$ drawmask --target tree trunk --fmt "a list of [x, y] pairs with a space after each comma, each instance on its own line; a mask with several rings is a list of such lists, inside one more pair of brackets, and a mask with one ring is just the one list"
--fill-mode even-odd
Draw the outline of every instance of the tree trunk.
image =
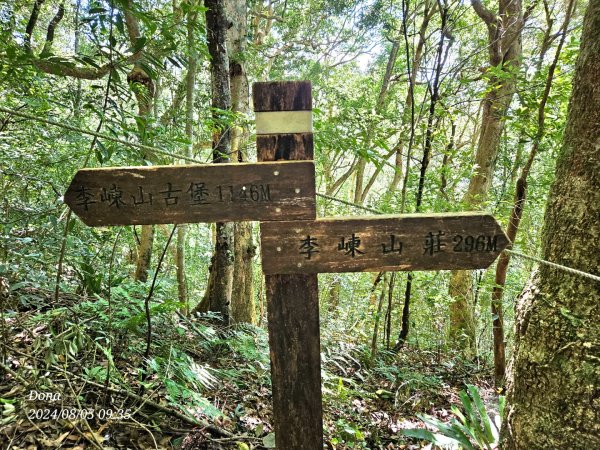
[[[188, 69], [186, 74], [185, 131], [186, 137], [189, 142], [185, 154], [188, 158], [192, 156], [193, 140], [194, 139], [193, 126], [194, 119], [193, 114], [194, 109], [195, 79], [197, 68], [197, 53], [195, 47], [195, 40], [194, 31], [197, 20], [196, 2], [192, 2], [189, 7], [186, 26], [187, 30]], [[185, 248], [187, 229], [186, 224], [180, 224], [177, 230], [176, 263], [176, 268], [178, 288], [178, 296], [179, 302], [183, 304], [185, 313], [189, 313], [189, 304], [187, 290], [185, 271]]]
[[[545, 110], [551, 89], [555, 71], [559, 61], [560, 54], [568, 33], [568, 29], [575, 0], [569, 0], [564, 21], [560, 29], [561, 35], [553, 61], [549, 67], [544, 90], [538, 109], [538, 116], [537, 129], [531, 151], [516, 183], [513, 205], [506, 233], [509, 241], [509, 250], [516, 239], [526, 200], [528, 180], [528, 176], [536, 156], [545, 131]], [[496, 267], [495, 280], [495, 285], [492, 292], [491, 307], [493, 322], [494, 362], [494, 377], [496, 387], [502, 387], [504, 383], [506, 362], [504, 334], [503, 303], [503, 295], [510, 258], [510, 254], [503, 252], [500, 256]], [[545, 35], [548, 36], [552, 30], [549, 22], [549, 28]], [[538, 66], [537, 72], [541, 71], [541, 66]], [[545, 56], [541, 54], [540, 61]]]
[[[440, 37], [436, 54], [436, 64], [434, 69], [435, 73], [433, 83], [430, 87], [431, 95], [423, 154], [421, 162], [419, 181], [415, 202], [415, 212], [420, 212], [423, 200], [424, 186], [427, 169], [429, 164], [433, 141], [434, 123], [437, 103], [439, 99], [439, 89], [441, 82], [441, 73], [447, 59], [449, 49], [452, 44], [452, 39], [449, 39], [448, 43], [444, 52], [444, 44], [446, 36], [451, 36], [447, 27], [448, 11], [448, 7], [446, 6], [439, 11], [441, 16]], [[407, 281], [405, 289], [405, 295], [400, 334], [394, 349], [396, 352], [403, 346], [408, 336], [410, 319], [410, 309], [413, 275], [410, 271], [407, 276]]]
[[[408, 41], [409, 39], [407, 26], [408, 2], [405, 3], [405, 10], [402, 24], [405, 47], [408, 81], [408, 89], [404, 103], [404, 109], [401, 120], [401, 129], [410, 124], [410, 132], [411, 136], [409, 140], [414, 139], [415, 121], [414, 88], [418, 71], [419, 71], [423, 57], [423, 52], [425, 44], [427, 28], [437, 8], [437, 4], [428, 0], [424, 3], [423, 20], [419, 29], [419, 39], [411, 62]], [[395, 170], [393, 178], [388, 191], [392, 193], [398, 188], [403, 174], [402, 166], [403, 160], [404, 143], [406, 139], [404, 132], [395, 148]]]
[[[148, 119], [152, 112], [152, 104], [154, 92], [154, 83], [148, 74], [140, 67], [136, 64], [132, 70], [128, 75], [127, 79], [136, 97], [138, 105], [138, 115], [141, 119], [138, 123], [139, 139], [143, 144], [147, 144], [147, 125]], [[152, 254], [152, 249], [154, 238], [154, 225], [142, 225], [142, 230], [136, 265], [135, 279], [143, 282], [147, 281], [148, 271], [150, 267]]]
[[339, 304], [341, 289], [341, 278], [338, 274], [334, 274], [334, 277], [329, 286], [328, 292], [329, 294], [329, 298], [327, 303], [327, 307], [328, 311], [334, 313], [336, 310]]
[[[397, 56], [399, 47], [399, 41], [395, 40], [392, 44], [388, 58], [386, 68], [374, 110], [377, 115], [383, 110], [390, 83], [391, 78], [393, 74], [393, 70]], [[365, 173], [367, 164], [367, 160], [360, 156], [356, 168], [356, 172], [354, 196], [354, 203], [359, 204], [364, 203], [367, 193], [363, 187]], [[368, 148], [371, 144], [372, 137], [376, 124], [372, 121], [367, 130], [365, 148]], [[373, 183], [369, 183], [369, 190]]]
[[[216, 127], [213, 133], [213, 163], [223, 163], [230, 162], [231, 141], [229, 128], [230, 124], [221, 111], [231, 110], [231, 95], [229, 77], [229, 60], [226, 45], [226, 35], [229, 24], [225, 14], [224, 0], [205, 0], [208, 48], [211, 56], [211, 79], [213, 118]], [[208, 303], [208, 310], [221, 313], [224, 322], [229, 323], [233, 276], [234, 256], [233, 223], [217, 223], [215, 229], [216, 241], [205, 298]]]
[[[502, 432], [504, 449], [547, 448], [591, 449], [600, 447], [600, 372], [599, 368], [600, 354], [600, 284], [542, 264], [533, 284], [520, 298], [516, 311], [515, 350], [509, 371], [510, 379], [507, 400], [507, 415]], [[568, 118], [562, 149], [557, 162], [556, 177], [549, 196], [542, 237], [543, 259], [600, 275], [600, 254], [597, 243], [600, 232], [600, 114], [600, 90], [596, 81], [600, 70], [600, 1], [590, 1], [585, 17], [579, 58], [576, 66]]]
[[[138, 127], [139, 139], [144, 144], [148, 144], [147, 133], [148, 120], [152, 112], [152, 107], [155, 91], [155, 85], [149, 74], [144, 70], [140, 61], [138, 60], [128, 75], [127, 80], [136, 98], [139, 118]], [[143, 225], [140, 243], [138, 250], [138, 259], [136, 264], [135, 279], [139, 281], [146, 281], [151, 262], [153, 239], [154, 241], [154, 227], [151, 225]], [[133, 0], [127, 0], [124, 4], [123, 11], [129, 40], [133, 46], [141, 37], [138, 19], [133, 12]]]
[[[491, 68], [500, 69], [506, 74], [501, 77], [490, 75], [482, 110], [481, 128], [475, 158], [475, 170], [463, 200], [465, 207], [470, 210], [480, 209], [484, 206], [493, 176], [494, 167], [507, 112], [516, 88], [516, 75], [519, 68], [522, 53], [521, 42], [521, 31], [523, 26], [522, 5], [521, 0], [507, 1], [500, 1], [497, 15], [483, 6], [479, 0], [472, 0], [471, 2], [476, 13], [484, 22], [488, 30], [489, 64]], [[466, 352], [466, 355], [473, 355], [475, 340], [475, 321], [470, 296], [472, 289], [471, 277], [463, 271], [452, 271], [449, 289], [449, 295], [453, 300], [450, 306], [450, 327], [449, 334], [451, 345]]]
[[407, 277], [407, 281], [405, 289], [404, 301], [401, 320], [401, 328], [398, 340], [395, 345], [393, 349], [394, 352], [398, 352], [403, 346], [407, 338], [409, 332], [410, 324], [410, 306], [413, 276], [413, 272], [408, 272]]
[[383, 303], [385, 298], [386, 290], [388, 279], [388, 273], [386, 272], [384, 276], [381, 293], [380, 294], [375, 315], [375, 319], [371, 344], [371, 353], [370, 357], [371, 361], [375, 359], [377, 355], [377, 344], [379, 332], [379, 326], [382, 312], [383, 308]]
[[[235, 323], [243, 322], [256, 323], [256, 313], [254, 303], [254, 286], [253, 259], [256, 253], [256, 247], [253, 241], [253, 227], [251, 222], [239, 222], [234, 224], [234, 277], [236, 281], [233, 286], [231, 301], [231, 320]], [[245, 0], [227, 0], [226, 5], [227, 18], [234, 24], [227, 32], [227, 44], [230, 57], [229, 64], [229, 69], [231, 88], [232, 111], [243, 114], [250, 114], [248, 79], [243, 62], [246, 51], [247, 25], [247, 6]], [[234, 126], [232, 130], [232, 146], [231, 151], [234, 162], [240, 162], [249, 161], [246, 149], [250, 135], [247, 127]]]

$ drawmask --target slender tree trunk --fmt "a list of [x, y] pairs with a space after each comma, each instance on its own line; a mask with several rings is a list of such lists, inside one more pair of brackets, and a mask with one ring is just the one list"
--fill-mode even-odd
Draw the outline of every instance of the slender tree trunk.
[[[190, 1], [186, 24], [187, 32], [187, 40], [188, 62], [186, 78], [185, 127], [185, 134], [189, 143], [184, 154], [188, 157], [192, 157], [193, 142], [194, 138], [193, 127], [194, 119], [193, 115], [194, 109], [195, 80], [197, 69], [197, 53], [195, 47], [196, 40], [194, 35], [194, 31], [197, 20], [197, 3], [194, 1]], [[177, 231], [176, 260], [176, 268], [178, 288], [178, 296], [179, 302], [183, 304], [185, 313], [189, 313], [189, 304], [186, 280], [185, 250], [187, 227], [185, 224], [179, 224]]]
[[[430, 86], [431, 94], [426, 132], [418, 186], [415, 202], [416, 203], [415, 212], [420, 212], [423, 198], [425, 179], [433, 143], [434, 121], [436, 108], [439, 98], [439, 90], [441, 82], [441, 72], [447, 59], [449, 48], [452, 44], [452, 40], [450, 40], [444, 52], [444, 44], [446, 36], [451, 36], [447, 28], [448, 24], [448, 6], [444, 6], [440, 12], [441, 18], [441, 30], [436, 56], [436, 62], [433, 82]], [[405, 296], [400, 334], [394, 349], [396, 352], [402, 347], [407, 338], [409, 330], [410, 310], [411, 296], [413, 275], [410, 271], [407, 276], [407, 281], [405, 291]]]
[[[211, 56], [211, 80], [213, 119], [217, 127], [213, 134], [213, 163], [220, 163], [230, 162], [231, 139], [230, 134], [230, 124], [220, 111], [226, 111], [231, 110], [231, 97], [229, 73], [229, 60], [226, 45], [226, 35], [229, 24], [225, 14], [224, 0], [205, 0], [208, 48]], [[234, 258], [233, 223], [217, 223], [215, 229], [216, 241], [205, 298], [202, 303], [207, 303], [208, 310], [221, 313], [224, 322], [229, 324], [233, 276]]]
[[331, 283], [328, 290], [329, 294], [328, 304], [327, 309], [331, 312], [335, 312], [339, 304], [341, 288], [341, 279], [339, 275], [334, 275], [334, 278]]
[[412, 288], [413, 276], [413, 272], [408, 272], [407, 276], [407, 280], [405, 290], [404, 301], [401, 320], [401, 328], [398, 340], [394, 347], [393, 351], [397, 352], [401, 349], [405, 342], [408, 336], [410, 324], [410, 305]]
[[[402, 25], [405, 48], [408, 79], [408, 89], [404, 103], [404, 110], [401, 125], [403, 128], [410, 124], [410, 147], [412, 147], [412, 139], [414, 139], [415, 121], [414, 87], [417, 74], [422, 62], [426, 37], [426, 33], [431, 19], [437, 8], [437, 4], [428, 0], [425, 1], [423, 14], [423, 21], [420, 26], [419, 31], [419, 39], [411, 62], [409, 51], [409, 39], [408, 32], [407, 15], [409, 11], [409, 0], [403, 2], [404, 9]], [[395, 172], [388, 191], [392, 193], [397, 189], [402, 178], [403, 172], [402, 168], [405, 136], [403, 135], [395, 148]]]
[[392, 324], [393, 298], [394, 289], [396, 276], [396, 272], [392, 272], [390, 278], [389, 282], [388, 295], [388, 303], [385, 318], [385, 327], [384, 332], [386, 347], [387, 350], [390, 350], [390, 344]]
[[379, 327], [381, 316], [383, 309], [383, 303], [385, 298], [386, 290], [388, 279], [388, 273], [386, 272], [383, 279], [382, 288], [377, 304], [377, 307], [375, 315], [375, 320], [371, 345], [371, 361], [375, 358], [377, 354], [377, 344], [379, 332]]
[[[506, 419], [503, 423], [502, 437], [504, 449], [583, 449], [600, 448], [600, 398], [598, 394], [600, 350], [600, 283], [542, 264], [532, 284], [523, 294], [517, 304], [516, 315], [515, 348], [510, 368]], [[542, 235], [542, 258], [600, 276], [600, 252], [597, 245], [600, 232], [600, 95], [597, 80], [600, 69], [600, 1], [590, 1], [584, 20], [580, 52], [573, 81], [573, 88], [562, 148], [557, 161], [556, 178], [550, 192]]]
[[[382, 81], [376, 104], [374, 109], [376, 114], [380, 113], [385, 105], [385, 100], [388, 92], [390, 81], [397, 56], [399, 48], [399, 41], [397, 40], [392, 43], [385, 72]], [[366, 193], [363, 188], [365, 172], [368, 161], [360, 156], [356, 168], [354, 196], [354, 203], [359, 204], [363, 204], [366, 197]], [[372, 137], [376, 123], [371, 123], [368, 128], [365, 143], [366, 149], [371, 145]], [[369, 187], [374, 183], [369, 183]]]
[[[128, 75], [127, 80], [133, 93], [135, 95], [138, 107], [138, 128], [139, 138], [142, 143], [147, 144], [148, 140], [147, 132], [148, 120], [152, 113], [152, 107], [155, 91], [155, 86], [153, 81], [149, 74], [144, 70], [141, 60], [137, 60]], [[138, 259], [136, 264], [135, 279], [139, 281], [147, 281], [148, 271], [151, 263], [152, 251], [152, 247], [154, 239], [154, 226], [150, 225], [143, 225], [138, 252]], [[138, 19], [133, 12], [133, 0], [127, 0], [124, 4], [123, 12], [129, 40], [133, 46], [141, 38], [141, 34]], [[144, 156], [149, 159], [149, 155]]]
[[[152, 112], [152, 103], [154, 92], [154, 84], [151, 78], [140, 66], [136, 65], [129, 74], [127, 79], [136, 97], [138, 105], [138, 115], [140, 119], [138, 123], [138, 128], [141, 142], [145, 144], [148, 142], [147, 133], [148, 119]], [[148, 271], [150, 267], [152, 254], [152, 249], [154, 238], [154, 225], [142, 225], [142, 230], [139, 248], [138, 249], [138, 259], [136, 263], [135, 279], [143, 282], [147, 281]]]
[[[488, 32], [489, 66], [496, 68], [501, 68], [505, 74], [501, 77], [490, 76], [483, 103], [480, 133], [475, 158], [475, 170], [463, 200], [466, 209], [479, 209], [484, 208], [493, 175], [494, 167], [507, 112], [516, 88], [516, 75], [519, 68], [522, 53], [521, 44], [521, 32], [523, 25], [522, 0], [500, 1], [497, 15], [483, 6], [480, 0], [471, 0], [475, 13], [485, 22]], [[464, 351], [467, 356], [473, 355], [475, 350], [475, 320], [470, 299], [472, 290], [472, 278], [469, 272], [461, 271], [452, 271], [448, 294], [453, 300], [450, 306], [450, 319], [449, 340], [455, 347]]]
[[[256, 323], [256, 314], [254, 302], [254, 286], [253, 259], [256, 253], [256, 246], [253, 241], [253, 226], [251, 222], [236, 222], [234, 226], [234, 281], [231, 302], [231, 318], [234, 323], [241, 322]], [[226, 0], [226, 15], [233, 25], [229, 28], [227, 36], [228, 51], [230, 56], [229, 68], [231, 88], [232, 110], [237, 113], [246, 114], [250, 113], [248, 80], [244, 64], [244, 59], [246, 52], [247, 24], [247, 6], [245, 0]], [[249, 161], [246, 149], [249, 139], [249, 132], [247, 127], [235, 126], [232, 130], [232, 157], [234, 161], [240, 162]]]

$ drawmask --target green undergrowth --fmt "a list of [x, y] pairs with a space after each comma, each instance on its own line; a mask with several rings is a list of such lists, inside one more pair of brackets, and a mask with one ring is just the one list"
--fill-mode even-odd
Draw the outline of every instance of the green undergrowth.
[[[268, 337], [265, 328], [244, 324], [223, 328], [214, 314], [187, 317], [179, 313], [182, 305], [172, 300], [159, 289], [150, 303], [152, 321], [151, 346], [146, 357], [148, 333], [144, 304], [146, 286], [134, 283], [113, 288], [109, 298], [105, 292], [82, 297], [70, 294], [53, 303], [49, 293], [29, 289], [23, 291], [28, 306], [3, 311], [3, 331], [6, 338], [2, 360], [8, 371], [0, 383], [0, 395], [3, 411], [0, 417], [0, 441], [11, 438], [14, 448], [89, 445], [92, 440], [105, 448], [122, 448], [125, 443], [140, 448], [273, 448], [273, 427]], [[470, 369], [456, 361], [442, 361], [439, 354], [407, 348], [396, 354], [382, 348], [373, 360], [367, 344], [344, 340], [324, 329], [322, 333], [322, 367], [325, 441], [331, 449], [367, 448], [371, 449], [420, 448], [420, 440], [403, 435], [402, 429], [424, 427], [415, 414], [430, 414], [447, 421], [451, 405], [459, 403], [458, 393]], [[34, 410], [92, 410], [89, 416], [75, 421], [62, 418], [32, 419]], [[30, 399], [31, 392], [60, 393], [60, 400]], [[124, 413], [126, 417], [99, 417], [102, 410]]]

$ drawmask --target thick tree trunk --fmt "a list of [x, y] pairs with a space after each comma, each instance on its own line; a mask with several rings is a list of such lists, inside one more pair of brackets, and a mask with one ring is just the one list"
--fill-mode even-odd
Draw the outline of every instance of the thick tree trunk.
[[[243, 322], [256, 323], [256, 314], [254, 304], [254, 288], [253, 259], [256, 253], [256, 247], [253, 241], [253, 227], [251, 222], [240, 222], [234, 224], [234, 277], [236, 281], [233, 286], [231, 301], [231, 320], [235, 323]], [[250, 113], [248, 80], [244, 65], [244, 58], [246, 50], [247, 26], [247, 6], [245, 0], [227, 0], [225, 3], [227, 16], [233, 25], [227, 32], [227, 46], [230, 57], [229, 64], [229, 69], [231, 88], [232, 111], [244, 114]], [[245, 127], [236, 126], [232, 130], [232, 159], [236, 162], [249, 161], [246, 149], [249, 138], [249, 130]]]
[[142, 230], [140, 238], [140, 242], [137, 249], [137, 253], [136, 268], [134, 278], [135, 280], [144, 282], [147, 281], [148, 275], [148, 270], [150, 265], [152, 253], [152, 249], [154, 238], [154, 227], [151, 225], [142, 226]]
[[[600, 284], [542, 264], [532, 286], [521, 297], [516, 310], [516, 346], [509, 370], [510, 378], [507, 401], [507, 415], [502, 432], [504, 449], [549, 448], [589, 449], [600, 448], [600, 398], [597, 390], [600, 385], [600, 321]], [[544, 259], [600, 275], [600, 251], [597, 243], [600, 232], [600, 93], [597, 80], [600, 69], [600, 1], [590, 1], [584, 21], [581, 49], [574, 77], [573, 88], [563, 146], [557, 162], [556, 179], [551, 189], [545, 219], [542, 241]]]
[[[479, 0], [472, 0], [473, 9], [485, 23], [488, 29], [489, 66], [496, 68], [500, 67], [507, 74], [499, 78], [491, 75], [483, 103], [480, 133], [475, 158], [475, 170], [463, 200], [465, 208], [472, 210], [484, 207], [493, 176], [494, 167], [507, 112], [516, 88], [516, 74], [518, 70], [522, 53], [521, 42], [521, 31], [523, 26], [522, 5], [521, 0], [507, 1], [500, 1], [497, 15], [486, 9]], [[451, 275], [449, 294], [453, 301], [450, 305], [450, 328], [449, 333], [450, 341], [455, 347], [465, 351], [467, 355], [473, 355], [475, 340], [475, 323], [470, 293], [472, 289], [471, 277], [461, 271], [453, 271]]]
[[[526, 201], [528, 176], [536, 156], [545, 131], [545, 114], [546, 106], [550, 93], [555, 72], [564, 43], [568, 34], [568, 29], [575, 0], [569, 0], [564, 20], [560, 30], [561, 36], [553, 61], [549, 67], [544, 90], [538, 109], [538, 116], [537, 129], [531, 151], [516, 183], [513, 205], [506, 233], [510, 243], [509, 248], [515, 242]], [[492, 292], [491, 307], [493, 322], [494, 362], [494, 376], [496, 387], [502, 387], [504, 384], [506, 363], [504, 333], [503, 306], [503, 295], [510, 258], [509, 253], [503, 252], [500, 256], [496, 267], [495, 284]], [[549, 35], [553, 29], [550, 21], [545, 37]], [[544, 52], [540, 56], [540, 61], [545, 57]], [[538, 66], [538, 74], [541, 70], [541, 66]], [[544, 45], [545, 49], [549, 48]]]
[[[231, 139], [230, 134], [230, 125], [220, 111], [231, 110], [231, 96], [229, 76], [229, 60], [226, 45], [226, 35], [229, 24], [225, 14], [224, 0], [205, 0], [208, 43], [209, 52], [211, 56], [211, 79], [213, 118], [217, 127], [213, 133], [213, 163], [221, 163], [230, 162]], [[233, 223], [217, 223], [215, 228], [216, 242], [205, 299], [208, 303], [208, 310], [221, 313], [224, 322], [229, 324], [233, 276], [234, 258]]]

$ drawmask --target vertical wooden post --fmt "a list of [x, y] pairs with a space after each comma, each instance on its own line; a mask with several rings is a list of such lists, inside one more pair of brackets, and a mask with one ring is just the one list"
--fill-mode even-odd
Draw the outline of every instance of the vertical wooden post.
[[[291, 275], [267, 275], [266, 281], [268, 320], [273, 396], [273, 410], [277, 450], [323, 450], [323, 429], [321, 388], [318, 283], [316, 274], [295, 274]], [[254, 108], [257, 115], [257, 148], [259, 161], [292, 160], [313, 159], [313, 141], [311, 117], [312, 104], [311, 83], [304, 82], [275, 82], [255, 83], [253, 87]], [[293, 252], [298, 249], [286, 249]]]

